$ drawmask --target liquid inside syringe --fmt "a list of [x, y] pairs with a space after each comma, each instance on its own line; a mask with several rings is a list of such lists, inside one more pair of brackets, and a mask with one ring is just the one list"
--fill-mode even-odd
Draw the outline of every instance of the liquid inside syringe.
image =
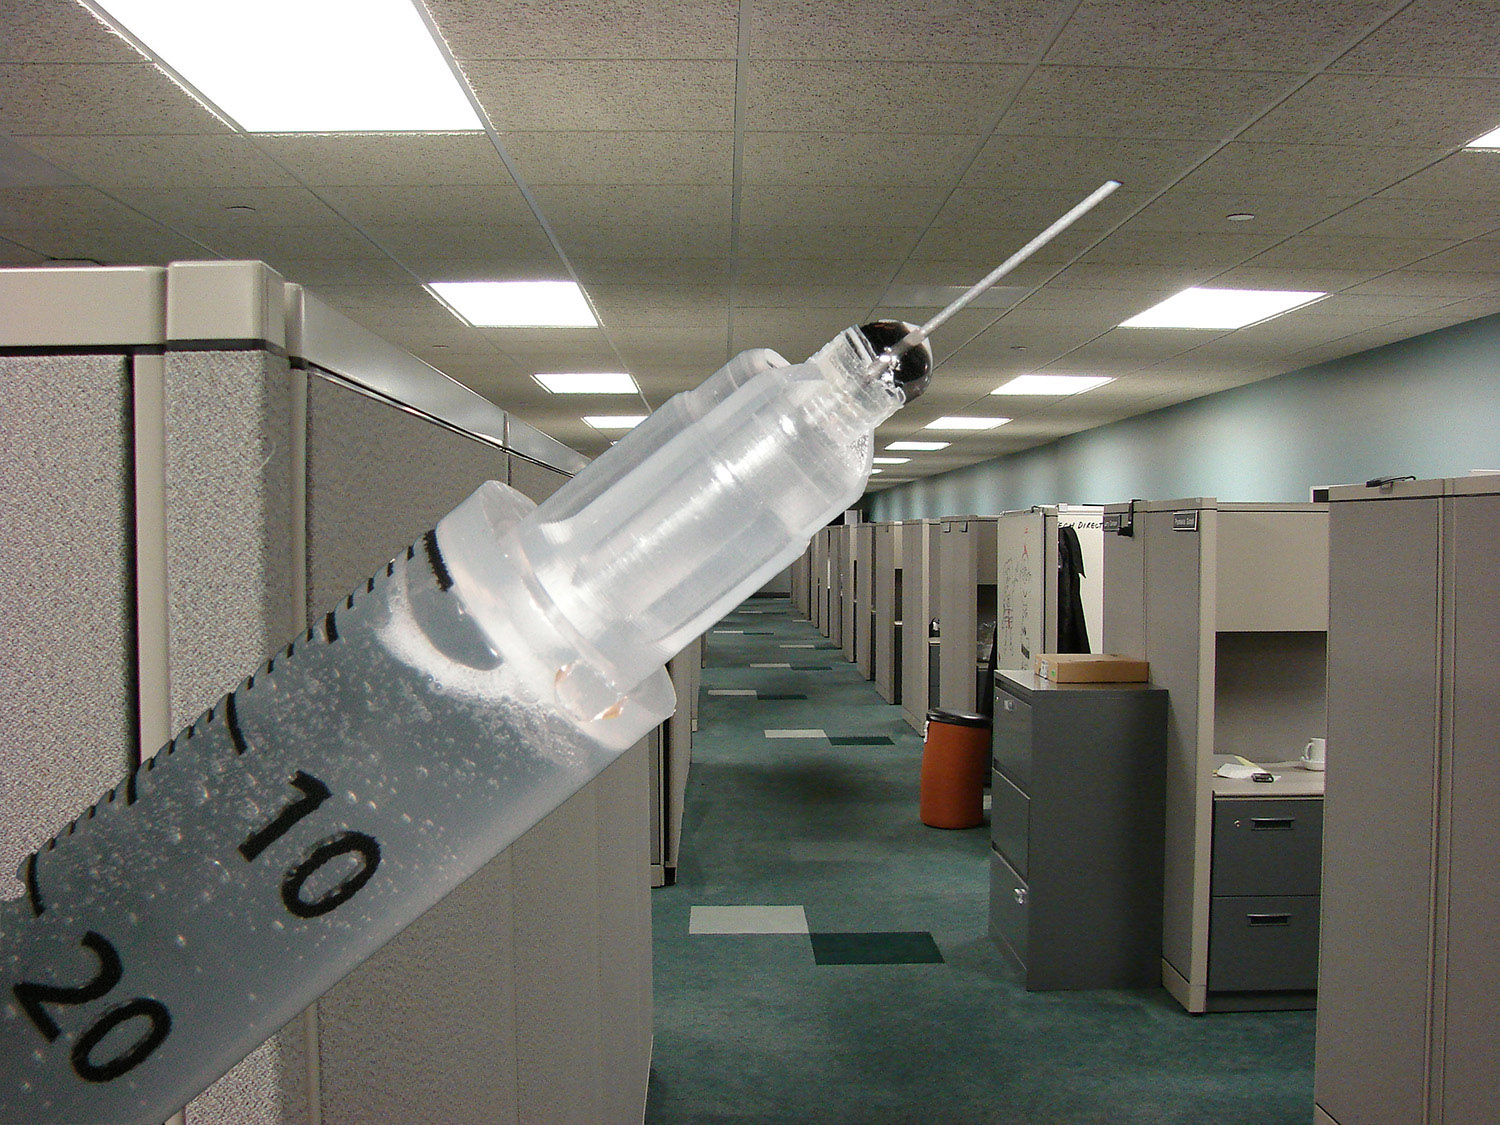
[[673, 710], [664, 661], [800, 552], [810, 535], [860, 494], [870, 467], [869, 433], [914, 391], [931, 366], [924, 343], [884, 360], [892, 335], [848, 329], [804, 364], [788, 365], [773, 353], [752, 353], [585, 470], [539, 510], [502, 485], [489, 483], [38, 851], [22, 866], [26, 896], [0, 906], [0, 1121], [106, 1123], [162, 1121], [467, 876], [542, 818]]

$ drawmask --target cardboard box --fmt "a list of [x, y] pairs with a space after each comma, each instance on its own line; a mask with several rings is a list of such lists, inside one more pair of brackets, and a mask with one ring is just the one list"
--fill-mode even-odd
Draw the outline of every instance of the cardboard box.
[[1143, 683], [1149, 681], [1149, 666], [1146, 661], [1112, 654], [1075, 654], [1041, 653], [1036, 658], [1035, 671], [1038, 676], [1060, 683], [1111, 682]]

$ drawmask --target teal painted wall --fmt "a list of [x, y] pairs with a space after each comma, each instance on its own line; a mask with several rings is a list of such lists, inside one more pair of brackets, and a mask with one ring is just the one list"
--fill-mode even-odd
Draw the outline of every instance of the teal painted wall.
[[1306, 501], [1313, 486], [1364, 481], [1377, 476], [1410, 474], [1422, 479], [1463, 475], [1476, 468], [1500, 469], [1500, 316], [1491, 316], [1079, 433], [1039, 447], [869, 495], [864, 503], [870, 519], [882, 521], [969, 513], [985, 515], [1041, 504], [1210, 496], [1229, 501]]

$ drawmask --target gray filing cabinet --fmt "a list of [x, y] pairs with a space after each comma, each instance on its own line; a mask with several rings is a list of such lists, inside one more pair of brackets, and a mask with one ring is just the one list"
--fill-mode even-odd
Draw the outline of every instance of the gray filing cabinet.
[[1058, 684], [1018, 670], [996, 673], [993, 745], [990, 935], [1024, 974], [1028, 990], [1140, 987], [1158, 983], [1161, 942], [1163, 830], [1167, 691], [1143, 684]]
[[1311, 992], [1316, 989], [1322, 823], [1322, 800], [1316, 797], [1274, 798], [1225, 796], [1214, 798], [1209, 933], [1208, 987], [1215, 993]]

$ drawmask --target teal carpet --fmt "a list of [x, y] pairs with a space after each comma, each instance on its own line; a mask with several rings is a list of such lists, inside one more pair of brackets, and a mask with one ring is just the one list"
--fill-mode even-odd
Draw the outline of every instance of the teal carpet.
[[[1312, 1012], [1186, 1015], [1164, 990], [1028, 993], [987, 936], [988, 826], [959, 832], [926, 828], [916, 815], [921, 740], [828, 641], [780, 599], [759, 599], [740, 609], [710, 633], [677, 883], [653, 892], [655, 947], [655, 1041], [646, 1120], [650, 1125], [764, 1123], [1075, 1125], [1306, 1125], [1312, 1116]], [[802, 907], [797, 911], [701, 912], [694, 923], [693, 907]], [[763, 928], [782, 932], [689, 932], [704, 929]], [[759, 696], [707, 694], [715, 689], [756, 690]]]

